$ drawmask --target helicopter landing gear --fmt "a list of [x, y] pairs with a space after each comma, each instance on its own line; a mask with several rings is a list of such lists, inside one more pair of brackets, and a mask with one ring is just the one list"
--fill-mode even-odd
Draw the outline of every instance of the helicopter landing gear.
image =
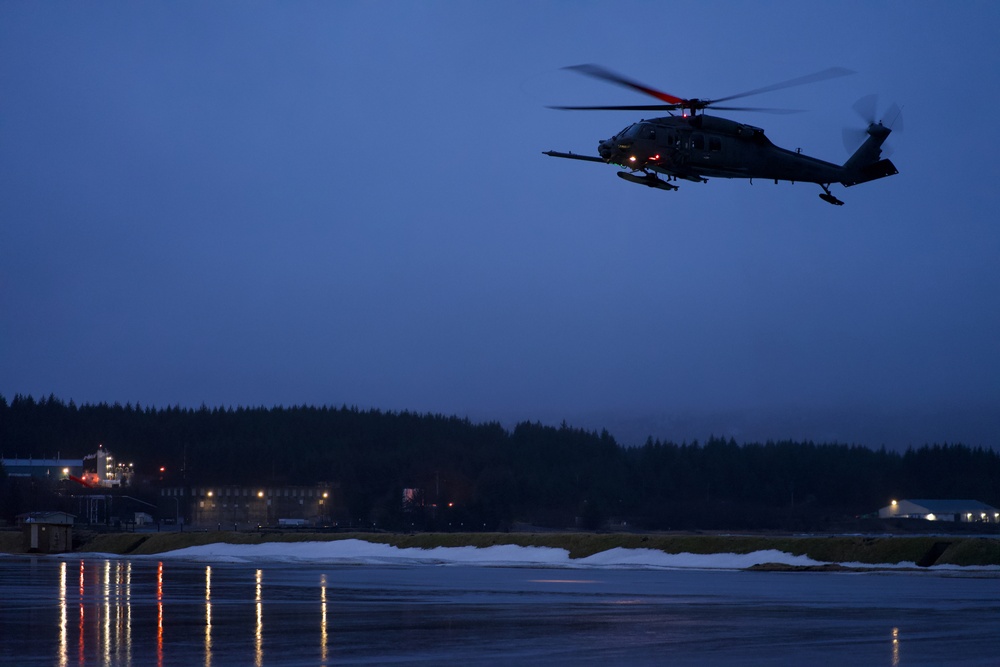
[[828, 185], [820, 184], [824, 191], [824, 193], [818, 194], [820, 198], [829, 203], [837, 206], [841, 206], [845, 203], [832, 195], [829, 189]]
[[679, 187], [660, 179], [653, 173], [645, 172], [641, 175], [620, 171], [616, 174], [621, 178], [627, 181], [643, 185], [668, 191], [677, 190]]

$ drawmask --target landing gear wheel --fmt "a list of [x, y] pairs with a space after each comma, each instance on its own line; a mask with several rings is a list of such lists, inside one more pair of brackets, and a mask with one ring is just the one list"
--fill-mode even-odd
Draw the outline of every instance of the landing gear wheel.
[[829, 203], [837, 206], [841, 206], [845, 203], [832, 195], [829, 189], [828, 185], [820, 184], [824, 191], [824, 193], [818, 194], [820, 198]]

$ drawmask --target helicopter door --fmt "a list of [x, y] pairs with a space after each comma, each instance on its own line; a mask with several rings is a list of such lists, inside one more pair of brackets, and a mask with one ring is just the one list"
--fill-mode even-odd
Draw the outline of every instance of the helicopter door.
[[700, 164], [717, 164], [722, 160], [723, 154], [723, 143], [721, 137], [711, 135], [693, 134], [691, 141], [693, 156]]
[[680, 147], [680, 142], [678, 136], [671, 131], [661, 129], [661, 130], [657, 135], [657, 145], [662, 152], [667, 153], [672, 150]]

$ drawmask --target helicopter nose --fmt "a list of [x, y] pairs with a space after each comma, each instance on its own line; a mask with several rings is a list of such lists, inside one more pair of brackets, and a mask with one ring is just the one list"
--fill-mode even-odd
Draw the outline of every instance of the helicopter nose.
[[607, 159], [614, 154], [614, 148], [612, 140], [600, 140], [598, 146], [598, 152], [601, 157]]

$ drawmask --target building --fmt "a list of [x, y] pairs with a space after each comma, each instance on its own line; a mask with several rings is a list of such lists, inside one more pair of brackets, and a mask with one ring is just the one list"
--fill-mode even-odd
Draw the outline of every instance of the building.
[[894, 500], [887, 506], [879, 509], [879, 518], [903, 518], [972, 523], [1000, 523], [1000, 510], [976, 500], [915, 499], [911, 500]]
[[54, 458], [4, 458], [0, 460], [6, 473], [12, 477], [55, 479], [67, 479], [71, 476], [81, 477], [84, 473], [84, 459], [70, 459], [62, 458], [58, 456]]
[[60, 553], [72, 550], [72, 528], [75, 516], [64, 512], [53, 511], [51, 512], [34, 512], [18, 515], [17, 520], [22, 529], [24, 548], [26, 552], [37, 553]]
[[110, 451], [99, 445], [97, 451], [87, 455], [80, 459], [65, 459], [58, 455], [54, 458], [2, 458], [0, 461], [10, 477], [36, 478], [54, 480], [70, 480], [88, 488], [107, 487], [116, 487], [129, 482], [133, 471], [133, 464], [116, 463]]
[[334, 492], [339, 488], [337, 484], [319, 484], [314, 486], [259, 486], [225, 485], [186, 487], [169, 487], [161, 490], [163, 516], [169, 517], [173, 514], [178, 522], [206, 528], [221, 528], [238, 530], [260, 526], [278, 526], [303, 525], [322, 526], [331, 522]]

